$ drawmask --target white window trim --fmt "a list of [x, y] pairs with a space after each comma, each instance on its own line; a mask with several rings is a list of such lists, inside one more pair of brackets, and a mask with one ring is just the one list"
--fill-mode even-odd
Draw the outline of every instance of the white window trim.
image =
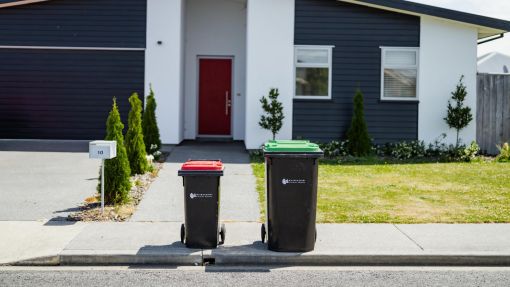
[[[329, 45], [294, 45], [294, 54], [293, 77], [293, 91], [294, 99], [302, 99], [325, 100], [332, 100], [332, 51], [335, 46]], [[296, 70], [298, 67], [307, 68], [329, 68], [328, 91], [328, 95], [326, 96], [296, 95], [296, 82], [295, 84], [296, 76]], [[314, 50], [321, 49], [328, 50], [328, 64], [297, 64], [297, 52], [298, 48], [300, 50], [305, 49]]]
[[[420, 47], [389, 47], [381, 46], [381, 82], [380, 101], [408, 101], [415, 102], [419, 101], [419, 90], [420, 60]], [[398, 97], [384, 97], [384, 72], [385, 68], [405, 69], [408, 68], [416, 68], [417, 72], [416, 87], [416, 97], [412, 98]], [[385, 55], [387, 51], [412, 51], [416, 52], [417, 61], [415, 66], [403, 65], [390, 65], [386, 66], [385, 61]]]

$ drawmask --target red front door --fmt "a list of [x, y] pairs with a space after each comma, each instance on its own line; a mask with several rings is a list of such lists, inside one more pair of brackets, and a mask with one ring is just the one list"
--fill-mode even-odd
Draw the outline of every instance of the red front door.
[[232, 76], [232, 59], [199, 59], [199, 135], [212, 135], [227, 136], [231, 135], [231, 98]]

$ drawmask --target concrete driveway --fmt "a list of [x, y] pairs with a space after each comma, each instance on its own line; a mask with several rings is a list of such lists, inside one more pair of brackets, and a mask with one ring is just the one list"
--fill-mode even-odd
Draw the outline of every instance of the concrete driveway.
[[78, 206], [88, 197], [94, 195], [100, 166], [100, 161], [88, 159], [87, 146], [85, 142], [60, 142], [56, 143], [31, 141], [0, 141], [0, 221], [57, 220], [64, 220], [69, 213], [76, 211]]
[[153, 222], [157, 221], [184, 222], [184, 191], [182, 178], [176, 175], [182, 164], [189, 159], [221, 159], [225, 165], [225, 176], [221, 178], [220, 221], [235, 222], [259, 221], [259, 213], [258, 195], [256, 191], [256, 180], [251, 168], [249, 156], [242, 143], [202, 142], [185, 142], [178, 146], [174, 147], [163, 168], [159, 175], [158, 180], [153, 183], [141, 202], [131, 221], [138, 222]]

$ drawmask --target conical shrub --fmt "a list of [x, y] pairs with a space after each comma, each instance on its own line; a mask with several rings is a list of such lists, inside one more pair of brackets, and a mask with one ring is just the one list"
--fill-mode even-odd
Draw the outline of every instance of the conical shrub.
[[150, 94], [147, 96], [145, 110], [143, 114], [142, 126], [144, 138], [144, 142], [146, 147], [146, 151], [148, 154], [152, 154], [156, 151], [159, 151], [161, 148], [162, 142], [161, 144], [159, 129], [157, 123], [156, 114], [156, 110], [157, 106], [153, 89], [151, 86], [150, 90]]
[[369, 136], [364, 114], [364, 103], [362, 91], [358, 89], [354, 97], [354, 111], [352, 119], [350, 128], [347, 134], [348, 140], [348, 148], [351, 155], [358, 156], [366, 156], [370, 154], [371, 150], [371, 141]]
[[126, 134], [126, 140], [125, 144], [131, 169], [131, 174], [143, 174], [151, 169], [147, 161], [146, 155], [146, 148], [144, 142], [142, 127], [142, 103], [139, 98], [137, 93], [135, 93], [128, 99], [131, 105], [131, 109], [128, 116], [128, 130]]
[[106, 141], [117, 141], [117, 154], [116, 158], [105, 160], [105, 178], [104, 182], [105, 200], [105, 204], [121, 204], [127, 202], [129, 198], [129, 192], [131, 188], [130, 175], [131, 172], [126, 150], [124, 144], [123, 130], [124, 126], [121, 121], [120, 114], [114, 97], [112, 109], [109, 114], [106, 125]]

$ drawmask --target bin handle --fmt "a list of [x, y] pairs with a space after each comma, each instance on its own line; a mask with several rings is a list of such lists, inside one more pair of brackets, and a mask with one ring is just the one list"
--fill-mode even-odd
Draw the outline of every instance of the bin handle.
[[221, 162], [223, 160], [219, 159], [188, 159], [188, 162], [201, 161], [217, 161]]

